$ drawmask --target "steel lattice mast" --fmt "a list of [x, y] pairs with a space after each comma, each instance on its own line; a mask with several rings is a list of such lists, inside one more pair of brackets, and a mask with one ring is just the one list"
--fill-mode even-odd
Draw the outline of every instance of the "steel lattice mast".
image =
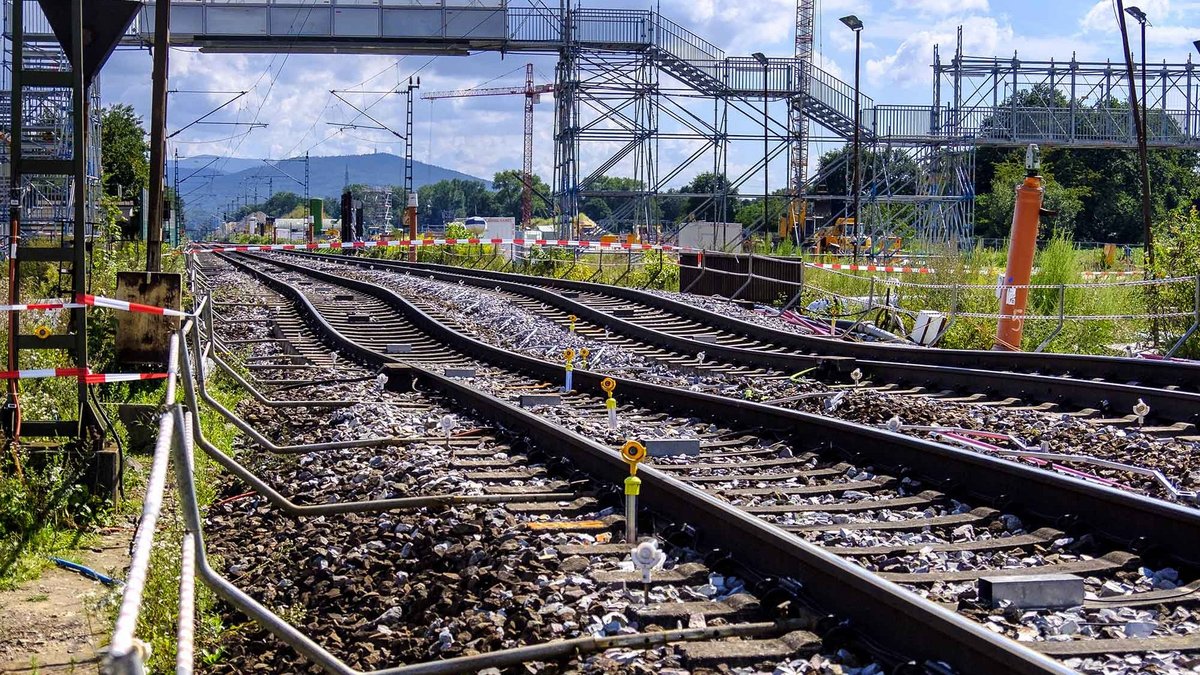
[[790, 191], [794, 199], [803, 201], [807, 176], [808, 148], [808, 118], [804, 113], [801, 104], [809, 95], [814, 43], [814, 0], [797, 0], [795, 41], [796, 77], [797, 92], [789, 107], [790, 159]]

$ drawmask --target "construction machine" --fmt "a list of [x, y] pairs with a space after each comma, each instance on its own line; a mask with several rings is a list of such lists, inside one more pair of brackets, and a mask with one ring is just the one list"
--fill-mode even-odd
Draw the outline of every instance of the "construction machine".
[[806, 216], [807, 203], [799, 200], [792, 200], [789, 203], [786, 213], [782, 215], [779, 221], [777, 234], [780, 241], [793, 241], [793, 237], [802, 235]]
[[872, 241], [870, 237], [859, 234], [855, 219], [842, 217], [835, 220], [834, 224], [816, 229], [813, 234], [806, 242], [806, 247], [812, 249], [816, 254], [827, 253], [838, 253], [853, 249], [855, 237], [857, 237], [860, 249], [871, 249]]

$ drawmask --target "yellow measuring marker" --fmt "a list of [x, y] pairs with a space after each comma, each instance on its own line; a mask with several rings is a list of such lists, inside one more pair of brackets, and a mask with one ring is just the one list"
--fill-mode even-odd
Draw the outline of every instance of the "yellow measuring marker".
[[630, 465], [630, 469], [631, 475], [635, 475], [638, 463], [644, 460], [647, 454], [645, 446], [636, 440], [629, 440], [621, 447], [620, 451], [623, 460]]
[[590, 354], [590, 350], [587, 347], [580, 349], [581, 367], [586, 370], [588, 366], [588, 359]]
[[608, 395], [605, 404], [607, 409], [608, 423], [611, 429], [618, 427], [616, 411], [617, 403], [613, 395], [616, 385], [616, 381], [611, 377], [606, 377], [601, 381], [600, 386]]
[[640, 442], [631, 439], [626, 441], [620, 450], [622, 459], [630, 465], [630, 475], [624, 481], [624, 491], [626, 498], [626, 542], [631, 544], [637, 541], [637, 499], [640, 493], [641, 479], [636, 476], [638, 463], [644, 460], [647, 454], [646, 449]]
[[35, 328], [33, 334], [40, 339], [46, 339], [52, 335], [52, 332], [50, 328], [44, 325], [42, 325]]
[[575, 333], [575, 325], [578, 318], [575, 314], [568, 315], [569, 323], [569, 332]]
[[565, 360], [565, 379], [563, 391], [568, 392], [572, 391], [573, 387], [573, 363], [575, 356], [575, 350], [570, 348], [563, 351], [563, 356]]

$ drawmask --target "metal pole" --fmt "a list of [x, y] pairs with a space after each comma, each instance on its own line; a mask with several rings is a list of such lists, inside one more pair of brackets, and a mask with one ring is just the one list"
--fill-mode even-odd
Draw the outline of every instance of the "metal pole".
[[763, 62], [763, 92], [764, 162], [764, 190], [763, 213], [763, 230], [769, 235], [769, 136], [768, 73], [768, 64]]
[[1151, 208], [1147, 145], [1144, 119], [1142, 113], [1142, 108], [1139, 104], [1132, 55], [1130, 51], [1127, 30], [1126, 14], [1123, 0], [1117, 0], [1118, 17], [1130, 89], [1130, 106], [1137, 132], [1138, 150], [1141, 173], [1143, 232], [1145, 247], [1146, 274], [1150, 277], [1154, 259], [1151, 225]]
[[859, 259], [859, 240], [858, 233], [861, 227], [860, 198], [861, 191], [860, 140], [861, 113], [860, 108], [860, 68], [861, 28], [854, 31], [855, 35], [854, 117], [853, 157], [854, 222], [853, 243], [854, 263], [857, 264]]
[[[172, 211], [174, 212], [179, 200], [179, 181], [178, 148], [174, 148], [174, 155], [173, 180]], [[174, 233], [174, 243], [179, 244], [179, 231], [182, 214], [182, 209], [179, 209], [179, 213], [174, 213], [173, 221], [175, 226]]]
[[[161, 271], [161, 260], [165, 139], [169, 44], [170, 0], [155, 0], [155, 31], [152, 79], [151, 143], [149, 205], [142, 206], [148, 209], [148, 220], [146, 268], [149, 272]], [[77, 63], [76, 68], [82, 67]]]

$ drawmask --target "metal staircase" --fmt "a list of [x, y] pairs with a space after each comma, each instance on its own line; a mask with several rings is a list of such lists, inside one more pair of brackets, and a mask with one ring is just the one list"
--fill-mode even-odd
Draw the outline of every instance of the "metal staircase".
[[[701, 93], [711, 96], [738, 96], [761, 97], [765, 91], [768, 96], [791, 99], [791, 105], [812, 120], [844, 138], [852, 138], [854, 131], [854, 87], [812, 64], [808, 66], [810, 76], [806, 87], [801, 87], [797, 79], [803, 71], [795, 58], [771, 58], [765, 67], [749, 57], [728, 57], [724, 51], [678, 24], [656, 13], [652, 13], [654, 25], [650, 47], [657, 65], [663, 70]], [[865, 140], [874, 140], [874, 129], [861, 125], [860, 132]], [[874, 102], [860, 92], [861, 110], [874, 108]]]

